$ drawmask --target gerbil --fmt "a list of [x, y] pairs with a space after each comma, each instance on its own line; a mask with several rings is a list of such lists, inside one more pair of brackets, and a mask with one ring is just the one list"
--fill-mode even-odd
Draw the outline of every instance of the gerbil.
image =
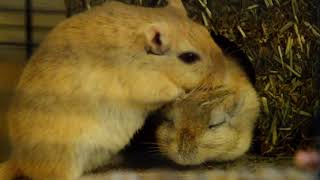
[[179, 98], [169, 105], [164, 108], [162, 112], [166, 118], [159, 126], [156, 132], [157, 141], [161, 154], [165, 154], [168, 158], [181, 165], [193, 165], [200, 164], [207, 161], [221, 161], [232, 160], [244, 154], [249, 148], [251, 143], [254, 126], [259, 113], [259, 102], [257, 94], [248, 76], [234, 57], [226, 55], [224, 58], [226, 71], [223, 80], [217, 81], [216, 79], [209, 76], [207, 80], [203, 82], [201, 86], [195, 89], [181, 98]]
[[26, 176], [36, 180], [75, 180], [84, 173], [107, 163], [109, 159], [126, 145], [135, 133], [143, 124], [148, 113], [173, 100], [188, 90], [197, 86], [214, 67], [219, 67], [215, 72], [218, 78], [223, 72], [223, 63], [220, 57], [222, 53], [210, 39], [210, 34], [205, 27], [195, 23], [187, 17], [182, 4], [179, 0], [171, 0], [166, 8], [148, 8], [129, 5], [118, 2], [109, 2], [67, 19], [54, 28], [44, 40], [39, 48], [28, 62], [17, 86], [13, 100], [8, 112], [9, 134], [12, 150], [8, 161], [0, 165], [0, 180], [8, 180], [18, 176]]

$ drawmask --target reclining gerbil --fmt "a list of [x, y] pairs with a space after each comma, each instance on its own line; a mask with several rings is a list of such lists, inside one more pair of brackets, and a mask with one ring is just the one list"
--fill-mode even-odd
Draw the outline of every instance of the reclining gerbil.
[[[15, 94], [8, 112], [9, 136], [12, 147], [12, 151], [8, 161], [0, 165], [0, 180], [9, 180], [18, 176], [26, 176], [36, 180], [75, 180], [84, 173], [107, 163], [109, 159], [126, 145], [135, 133], [143, 124], [148, 113], [173, 100], [188, 90], [196, 87], [214, 66], [224, 67], [221, 60], [222, 53], [210, 39], [210, 35], [206, 28], [194, 22], [188, 18], [180, 0], [171, 0], [166, 8], [148, 8], [129, 5], [118, 2], [107, 2], [100, 6], [65, 20], [52, 30], [29, 61], [24, 70], [16, 89]], [[224, 73], [222, 68], [215, 72], [217, 77]]]
[[224, 59], [226, 70], [224, 80], [218, 80], [209, 76], [202, 84], [202, 85], [168, 105], [160, 112], [165, 115], [165, 119], [158, 127], [156, 133], [157, 143], [162, 154], [166, 155], [170, 159], [179, 164], [184, 165], [194, 165], [209, 161], [221, 161], [232, 160], [244, 154], [250, 146], [255, 122], [259, 113], [259, 103], [257, 94], [252, 84], [254, 81], [250, 73], [242, 68], [234, 55], [228, 56], [227, 53]]

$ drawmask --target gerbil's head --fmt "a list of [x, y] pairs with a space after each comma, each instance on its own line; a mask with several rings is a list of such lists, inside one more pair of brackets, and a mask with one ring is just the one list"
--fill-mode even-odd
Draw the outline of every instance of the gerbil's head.
[[256, 94], [254, 89], [250, 88], [245, 91], [240, 93], [225, 86], [211, 88], [213, 87], [198, 88], [164, 108], [163, 113], [165, 119], [158, 128], [156, 132], [157, 141], [160, 151], [176, 163], [183, 165], [196, 165], [208, 161], [219, 161], [232, 160], [244, 154], [250, 146], [252, 137], [252, 133], [257, 116], [259, 107]]
[[[204, 26], [194, 22], [186, 16], [186, 12], [182, 4], [179, 0], [171, 0], [166, 8], [157, 8], [150, 12], [150, 16], [153, 16], [150, 23], [142, 24], [141, 28], [137, 31], [139, 35], [137, 39], [134, 43], [134, 48], [140, 48], [140, 50], [135, 52], [140, 52], [143, 54], [135, 54], [135, 59], [139, 59], [138, 63], [145, 68], [150, 65], [153, 70], [158, 71], [165, 75], [178, 86], [184, 89], [191, 89], [197, 86], [204, 77], [207, 76], [211, 69], [216, 69], [215, 72], [216, 76], [222, 76], [224, 68], [224, 63], [222, 59], [223, 54], [220, 48], [213, 42], [209, 31]], [[152, 15], [154, 12], [155, 16]]]

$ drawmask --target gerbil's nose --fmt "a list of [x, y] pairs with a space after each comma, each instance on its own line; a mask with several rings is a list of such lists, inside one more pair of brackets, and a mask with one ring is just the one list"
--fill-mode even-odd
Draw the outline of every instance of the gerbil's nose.
[[190, 129], [181, 129], [180, 136], [179, 134], [178, 141], [178, 153], [183, 156], [193, 156], [196, 152], [196, 135], [194, 130]]

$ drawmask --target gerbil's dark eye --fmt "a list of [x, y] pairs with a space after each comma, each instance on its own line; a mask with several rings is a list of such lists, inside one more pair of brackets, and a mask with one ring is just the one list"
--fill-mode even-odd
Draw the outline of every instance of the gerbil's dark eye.
[[200, 60], [200, 56], [196, 53], [192, 52], [185, 52], [181, 54], [177, 57], [180, 59], [184, 62], [188, 64], [191, 64], [199, 60]]

